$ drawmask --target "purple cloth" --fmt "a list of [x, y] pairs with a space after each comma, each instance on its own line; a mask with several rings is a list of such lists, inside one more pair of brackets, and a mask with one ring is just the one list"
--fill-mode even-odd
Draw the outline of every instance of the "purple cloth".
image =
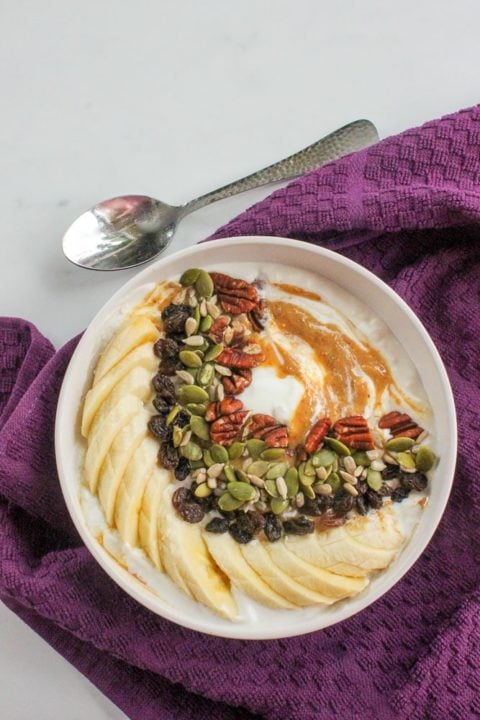
[[460, 429], [458, 470], [448, 508], [431, 544], [406, 577], [374, 605], [339, 625], [304, 637], [277, 641], [246, 642], [217, 639], [175, 626], [136, 604], [107, 577], [80, 542], [63, 503], [55, 469], [53, 440], [54, 416], [58, 392], [75, 340], [56, 352], [31, 324], [19, 319], [0, 320], [0, 593], [1, 599], [81, 671], [134, 720], [247, 720], [258, 716], [274, 720], [305, 720], [386, 718], [428, 720], [480, 718], [480, 490], [477, 471], [480, 466], [479, 302], [480, 270], [480, 109], [475, 107], [390, 138], [369, 149], [325, 166], [283, 188], [220, 230], [215, 237], [244, 234], [262, 234], [294, 237], [331, 247], [369, 268], [393, 287], [420, 316], [440, 350], [454, 388]]

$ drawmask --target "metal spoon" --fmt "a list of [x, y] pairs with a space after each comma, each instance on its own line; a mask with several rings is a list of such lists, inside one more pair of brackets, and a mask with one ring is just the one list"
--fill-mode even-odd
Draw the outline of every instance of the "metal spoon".
[[270, 183], [291, 179], [346, 154], [368, 146], [378, 141], [379, 137], [375, 127], [369, 120], [358, 120], [343, 127], [304, 149], [279, 162], [180, 206], [172, 206], [147, 196], [132, 195], [113, 198], [97, 204], [78, 218], [69, 228], [63, 238], [63, 252], [71, 262], [85, 268], [97, 270], [117, 270], [136, 266], [149, 261], [166, 249], [175, 232], [178, 222], [191, 212], [216, 201]]

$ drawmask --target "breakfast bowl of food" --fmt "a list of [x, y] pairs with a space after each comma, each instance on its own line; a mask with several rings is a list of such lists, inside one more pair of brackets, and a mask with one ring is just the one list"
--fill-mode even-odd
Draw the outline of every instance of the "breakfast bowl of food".
[[453, 481], [456, 453], [456, 420], [451, 388], [439, 354], [419, 319], [386, 284], [357, 264], [333, 252], [292, 239], [242, 237], [201, 244], [160, 260], [131, 279], [98, 313], [79, 342], [66, 373], [58, 404], [55, 441], [59, 476], [68, 510], [86, 546], [110, 577], [141, 604], [161, 616], [195, 630], [226, 637], [252, 639], [287, 637], [325, 628], [351, 616], [377, 600], [403, 576], [423, 552], [441, 519]]

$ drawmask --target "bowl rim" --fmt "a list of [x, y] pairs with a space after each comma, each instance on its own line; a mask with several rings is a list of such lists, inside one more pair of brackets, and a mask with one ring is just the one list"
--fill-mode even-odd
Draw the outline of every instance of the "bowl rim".
[[329, 622], [322, 622], [322, 614], [305, 621], [301, 627], [294, 626], [290, 628], [286, 618], [285, 629], [267, 629], [251, 631], [249, 626], [234, 623], [213, 627], [205, 627], [204, 620], [179, 619], [174, 608], [156, 595], [107, 552], [88, 529], [81, 512], [75, 504], [74, 491], [78, 494], [77, 478], [74, 483], [67, 475], [65, 441], [62, 435], [68, 413], [67, 402], [76, 362], [82, 351], [90, 332], [113, 308], [118, 308], [120, 299], [142, 283], [143, 278], [173, 259], [191, 258], [201, 253], [210, 242], [196, 244], [162, 257], [137, 273], [119, 288], [102, 306], [90, 321], [71, 357], [62, 382], [57, 405], [54, 436], [57, 470], [64, 499], [70, 516], [82, 540], [96, 561], [116, 584], [143, 606], [159, 616], [187, 628], [210, 635], [228, 639], [261, 640], [278, 639], [299, 636], [330, 627], [355, 615], [374, 603], [394, 587], [419, 559], [430, 542], [444, 514], [453, 483], [457, 454], [457, 421], [453, 393], [444, 363], [432, 339], [424, 326], [410, 306], [388, 285], [372, 272], [356, 262], [332, 250], [303, 241], [273, 236], [252, 236], [225, 237], [211, 242], [218, 248], [227, 248], [233, 252], [236, 246], [248, 243], [281, 247], [300, 248], [334, 261], [340, 266], [355, 272], [384, 292], [399, 308], [420, 335], [440, 377], [445, 402], [448, 409], [448, 416], [446, 420], [453, 431], [447, 454], [443, 498], [428, 528], [424, 528], [421, 541], [416, 544], [411, 560], [407, 566], [393, 569], [387, 587], [377, 590], [373, 598], [365, 596], [354, 606], [347, 601], [335, 617]]

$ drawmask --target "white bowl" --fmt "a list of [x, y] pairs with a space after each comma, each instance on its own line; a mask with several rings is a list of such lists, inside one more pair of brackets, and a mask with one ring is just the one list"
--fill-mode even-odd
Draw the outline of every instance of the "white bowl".
[[[93, 319], [78, 345], [69, 364], [60, 393], [56, 420], [55, 441], [58, 472], [66, 504], [77, 529], [89, 550], [105, 571], [115, 582], [140, 603], [155, 613], [179, 624], [202, 632], [225, 637], [248, 639], [263, 639], [293, 636], [330, 626], [355, 614], [375, 601], [397, 583], [421, 555], [432, 536], [444, 512], [453, 480], [456, 456], [456, 419], [452, 392], [444, 366], [430, 337], [412, 310], [385, 284], [374, 275], [357, 264], [333, 252], [299, 241], [269, 237], [238, 237], [201, 244], [161, 259], [138, 274], [113, 296]], [[384, 571], [374, 578], [366, 590], [357, 596], [326, 608], [311, 608], [294, 611], [264, 610], [259, 618], [254, 611], [249, 618], [239, 623], [231, 623], [199, 605], [185, 609], [183, 604], [175, 603], [174, 594], [160, 598], [110, 556], [91, 534], [84, 519], [79, 498], [80, 478], [79, 451], [82, 441], [79, 431], [79, 419], [84, 395], [89, 386], [99, 350], [104, 343], [120, 310], [133, 305], [143, 297], [151, 284], [178, 275], [187, 267], [223, 263], [235, 274], [235, 262], [273, 262], [315, 272], [343, 287], [370, 307], [387, 325], [408, 353], [417, 370], [431, 404], [436, 424], [437, 447], [442, 449], [431, 487], [429, 501], [411, 538], [396, 560]]]

